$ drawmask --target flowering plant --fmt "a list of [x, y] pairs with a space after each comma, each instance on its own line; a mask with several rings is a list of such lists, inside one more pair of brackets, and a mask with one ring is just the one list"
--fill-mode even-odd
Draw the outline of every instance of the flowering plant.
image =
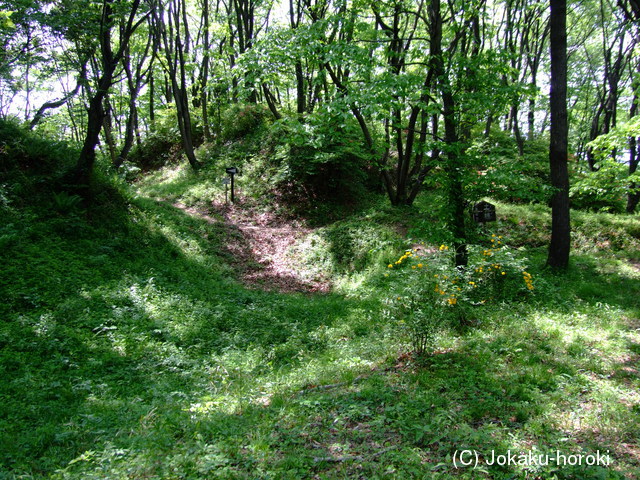
[[453, 254], [447, 245], [442, 245], [438, 248], [428, 248], [423, 245], [418, 245], [407, 251], [394, 262], [388, 264], [386, 276], [393, 278], [391, 294], [387, 301], [386, 313], [397, 322], [408, 334], [416, 354], [423, 354], [432, 349], [438, 333], [450, 326], [458, 325], [467, 321], [473, 308], [492, 302], [511, 301], [533, 293], [534, 289], [533, 276], [527, 271], [524, 258], [518, 257], [517, 252], [503, 244], [502, 237], [492, 235], [489, 247], [474, 245], [469, 247], [469, 264], [463, 268], [454, 266]]

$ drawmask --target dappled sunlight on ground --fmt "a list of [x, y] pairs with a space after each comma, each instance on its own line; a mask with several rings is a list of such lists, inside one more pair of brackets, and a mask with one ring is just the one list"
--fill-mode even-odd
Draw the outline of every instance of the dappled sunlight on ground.
[[292, 219], [283, 219], [267, 212], [258, 212], [240, 200], [233, 204], [213, 202], [207, 206], [187, 206], [181, 203], [174, 203], [175, 207], [194, 217], [210, 223], [223, 223], [228, 233], [227, 241], [224, 247], [231, 255], [243, 283], [248, 287], [284, 292], [327, 293], [331, 290], [331, 283], [325, 278], [321, 278], [317, 275], [307, 275], [305, 271], [295, 264], [295, 260], [289, 253], [291, 247], [302, 238], [310, 234], [313, 230]]

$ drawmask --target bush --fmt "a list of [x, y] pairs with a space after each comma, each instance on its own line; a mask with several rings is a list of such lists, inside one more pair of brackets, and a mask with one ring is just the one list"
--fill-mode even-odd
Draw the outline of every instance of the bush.
[[620, 213], [624, 212], [626, 204], [626, 198], [634, 181], [639, 185], [640, 179], [640, 172], [629, 175], [627, 166], [612, 159], [608, 159], [597, 163], [597, 171], [583, 171], [578, 173], [573, 180], [570, 189], [570, 197], [573, 208], [602, 212]]
[[[145, 172], [158, 169], [166, 165], [177, 163], [180, 159], [182, 155], [182, 147], [180, 133], [177, 126], [175, 109], [171, 108], [159, 113], [151, 132], [144, 139], [142, 144], [134, 146], [128, 158], [128, 162], [136, 166]], [[131, 174], [129, 165], [123, 169], [123, 174]]]
[[308, 116], [303, 124], [296, 118], [283, 120], [276, 125], [272, 133], [275, 144], [274, 152], [272, 160], [275, 168], [275, 187], [280, 191], [287, 192], [288, 200], [298, 203], [313, 202], [345, 203], [356, 201], [365, 195], [369, 164], [367, 155], [363, 147], [360, 131], [352, 120], [329, 112], [318, 111]]
[[254, 133], [258, 131], [260, 127], [264, 125], [269, 115], [267, 109], [263, 106], [255, 104], [234, 104], [223, 113], [222, 118], [222, 139], [225, 141], [232, 141], [237, 140]]
[[514, 139], [506, 132], [493, 132], [489, 138], [482, 138], [469, 148], [468, 152], [471, 156], [474, 166], [467, 188], [467, 197], [474, 200], [489, 196], [497, 200], [502, 200], [514, 203], [546, 203], [551, 195], [548, 167], [548, 145], [540, 141], [530, 141], [525, 144], [524, 157], [519, 157]]
[[340, 221], [324, 227], [305, 237], [304, 241], [297, 244], [290, 251], [306, 269], [313, 270], [319, 274], [327, 274], [336, 276], [364, 271], [370, 267], [378, 265], [380, 260], [387, 257], [389, 253], [397, 250], [402, 244], [396, 232], [389, 226], [381, 225], [371, 216], [367, 215], [358, 219], [352, 218]]
[[77, 151], [69, 147], [67, 143], [39, 136], [20, 124], [17, 119], [0, 119], [0, 167], [2, 172], [7, 173], [16, 169], [34, 175], [59, 175], [73, 165], [77, 157]]
[[443, 245], [433, 252], [421, 247], [406, 251], [396, 262], [388, 264], [388, 276], [392, 277], [391, 294], [387, 301], [387, 315], [395, 321], [409, 337], [414, 351], [421, 356], [433, 349], [439, 332], [450, 327], [454, 328], [469, 321], [473, 309], [488, 304], [521, 299], [535, 291], [533, 278], [525, 266], [526, 259], [518, 257], [513, 250], [504, 245], [500, 236], [492, 235], [490, 247], [469, 246], [469, 265], [465, 268], [455, 267], [449, 246]]
[[9, 184], [3, 195], [5, 202], [17, 202], [18, 206], [24, 202], [35, 203], [42, 201], [46, 204], [50, 203], [52, 192], [63, 189], [64, 175], [74, 166], [78, 156], [78, 151], [64, 142], [41, 137], [23, 126], [16, 120], [10, 120], [0, 119], [0, 182]]

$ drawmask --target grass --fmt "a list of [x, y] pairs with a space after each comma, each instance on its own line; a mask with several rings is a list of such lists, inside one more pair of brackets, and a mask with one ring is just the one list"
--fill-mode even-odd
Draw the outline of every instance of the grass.
[[[339, 288], [327, 295], [287, 294], [248, 289], [236, 281], [229, 257], [222, 251], [228, 232], [220, 222], [201, 221], [172, 206], [170, 202], [198, 203], [222, 193], [214, 182], [176, 170], [145, 179], [128, 203], [109, 197], [98, 210], [82, 214], [12, 208], [4, 203], [0, 231], [2, 244], [0, 349], [0, 479], [144, 479], [535, 478], [638, 478], [640, 474], [640, 378], [637, 367], [640, 353], [640, 273], [637, 266], [638, 221], [635, 217], [576, 213], [572, 269], [563, 277], [543, 271], [548, 219], [548, 209], [498, 204], [499, 222], [487, 228], [506, 237], [529, 257], [537, 289], [533, 300], [476, 307], [476, 322], [462, 329], [442, 333], [435, 353], [423, 359], [413, 357], [395, 325], [382, 314], [390, 280], [383, 276], [388, 261], [402, 253], [407, 242], [440, 240], [427, 203], [408, 210], [373, 208], [318, 229], [292, 253], [332, 275]], [[491, 455], [534, 450], [551, 454], [609, 454], [610, 466], [487, 465]], [[454, 458], [465, 448], [479, 452], [479, 468], [454, 468]]]

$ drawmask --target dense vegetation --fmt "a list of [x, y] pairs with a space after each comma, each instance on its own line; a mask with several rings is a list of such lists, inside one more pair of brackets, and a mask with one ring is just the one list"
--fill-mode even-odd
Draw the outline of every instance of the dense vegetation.
[[[548, 207], [497, 202], [498, 221], [472, 234], [480, 253], [495, 250], [507, 283], [488, 282], [475, 256], [469, 273], [495, 298], [475, 297], [473, 286], [452, 305], [440, 303], [425, 272], [447, 272], [448, 234], [432, 205], [441, 202], [437, 189], [419, 197], [414, 207], [390, 207], [380, 193], [343, 209], [327, 222], [326, 212], [310, 217], [315, 226], [289, 249], [290, 261], [303, 274], [324, 276], [334, 285], [330, 294], [285, 292], [242, 285], [241, 268], [227, 249], [239, 239], [219, 210], [195, 217], [175, 205], [190, 205], [201, 210], [224, 201], [217, 168], [195, 174], [184, 165], [174, 165], [149, 174], [130, 187], [114, 174], [100, 174], [98, 195], [89, 206], [60, 189], [65, 177], [56, 167], [74, 154], [66, 145], [40, 139], [11, 124], [2, 124], [3, 173], [11, 182], [3, 184], [0, 232], [2, 245], [0, 346], [0, 475], [4, 478], [586, 478], [633, 478], [640, 473], [637, 451], [640, 377], [636, 366], [639, 352], [640, 228], [637, 216], [573, 212], [573, 264], [568, 273], [559, 277], [543, 269], [551, 219]], [[489, 466], [490, 455], [533, 450], [537, 452], [609, 456], [610, 466]], [[453, 467], [456, 450], [475, 449], [484, 457], [477, 469]], [[424, 355], [416, 355], [415, 328], [428, 337]], [[277, 215], [290, 218], [294, 213], [282, 203]], [[240, 182], [241, 191], [255, 188], [246, 176]], [[229, 146], [228, 153], [247, 146], [244, 139]], [[400, 296], [414, 302], [409, 312], [398, 300]], [[521, 273], [524, 267], [531, 278], [531, 291]], [[242, 209], [268, 208], [251, 205], [246, 197]], [[436, 316], [406, 314], [436, 310]]]
[[[524, 478], [607, 479], [640, 477], [640, 305], [639, 148], [640, 9], [636, 0], [532, 1], [488, 0], [97, 0], [0, 0], [0, 479], [125, 479]], [[229, 202], [228, 168], [234, 173], [234, 202]], [[477, 205], [487, 205], [488, 222], [478, 222]]]

